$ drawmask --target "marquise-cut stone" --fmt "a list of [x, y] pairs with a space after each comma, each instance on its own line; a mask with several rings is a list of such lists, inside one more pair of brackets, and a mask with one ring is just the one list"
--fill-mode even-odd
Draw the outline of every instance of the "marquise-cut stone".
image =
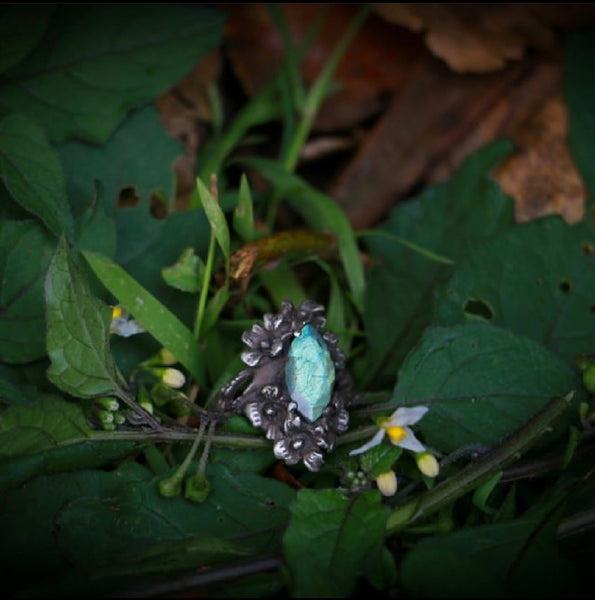
[[335, 367], [326, 343], [316, 329], [307, 323], [302, 329], [300, 333], [293, 341], [290, 346], [285, 370], [286, 384], [291, 398], [297, 405], [298, 411], [311, 422], [319, 418], [325, 407], [329, 404], [335, 377]]

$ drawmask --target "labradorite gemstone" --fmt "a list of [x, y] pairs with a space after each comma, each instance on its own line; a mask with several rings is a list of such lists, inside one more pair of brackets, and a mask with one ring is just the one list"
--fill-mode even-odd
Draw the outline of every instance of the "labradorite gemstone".
[[291, 399], [296, 402], [298, 411], [311, 421], [315, 421], [329, 403], [335, 378], [335, 367], [325, 341], [315, 328], [308, 324], [302, 328], [300, 333], [293, 341], [290, 346], [285, 371], [286, 383]]

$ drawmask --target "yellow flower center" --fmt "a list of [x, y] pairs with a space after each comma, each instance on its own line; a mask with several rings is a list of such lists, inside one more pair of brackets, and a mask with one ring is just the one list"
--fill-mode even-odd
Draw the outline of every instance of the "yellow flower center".
[[394, 444], [398, 444], [408, 436], [407, 431], [401, 426], [392, 426], [386, 428], [386, 431], [389, 436], [391, 440]]
[[122, 311], [121, 307], [117, 306], [113, 306], [115, 307], [112, 307], [112, 319], [117, 319], [121, 317], [122, 315]]

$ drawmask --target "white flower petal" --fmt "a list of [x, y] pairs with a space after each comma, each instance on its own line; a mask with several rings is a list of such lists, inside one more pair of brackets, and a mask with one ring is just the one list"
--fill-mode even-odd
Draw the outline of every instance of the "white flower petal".
[[369, 441], [360, 447], [351, 451], [350, 451], [349, 455], [352, 456], [364, 453], [371, 448], [379, 445], [382, 441], [386, 432], [381, 428], [376, 433]]
[[416, 438], [414, 433], [410, 428], [406, 426], [402, 428], [407, 432], [407, 437], [406, 437], [396, 445], [408, 450], [415, 452], [424, 452], [425, 448], [421, 442]]
[[399, 407], [391, 416], [389, 422], [385, 424], [386, 427], [412, 425], [418, 422], [427, 412], [430, 408], [423, 406], [416, 407]]

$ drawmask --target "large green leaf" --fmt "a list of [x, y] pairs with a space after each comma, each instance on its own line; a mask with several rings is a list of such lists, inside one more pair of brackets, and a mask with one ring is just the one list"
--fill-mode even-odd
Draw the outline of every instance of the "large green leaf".
[[111, 322], [111, 309], [91, 294], [87, 283], [75, 267], [70, 257], [66, 241], [62, 237], [52, 259], [46, 278], [45, 285], [47, 332], [47, 348], [51, 363], [47, 377], [62, 390], [76, 397], [86, 398], [112, 394], [122, 396], [120, 377], [109, 348], [109, 330]]
[[380, 502], [381, 497], [379, 491], [368, 491], [350, 498], [335, 490], [318, 490], [304, 489], [299, 492], [295, 501], [291, 506], [292, 518], [283, 538], [286, 559], [291, 571], [293, 588], [292, 597], [311, 597], [316, 598], [347, 597], [353, 592], [358, 576], [365, 576], [376, 570], [383, 553], [385, 527], [388, 510]]
[[81, 408], [65, 401], [55, 396], [38, 394], [38, 398], [24, 405], [11, 407], [0, 414], [0, 489], [4, 490], [16, 487], [38, 475], [75, 469], [103, 466], [129, 454], [136, 446], [136, 442], [101, 439], [101, 434], [93, 432], [88, 425]]
[[82, 252], [87, 261], [100, 281], [127, 311], [131, 313], [141, 326], [147, 331], [165, 347], [172, 352], [179, 362], [186, 367], [193, 376], [200, 384], [204, 384], [204, 356], [192, 333], [174, 314], [136, 281], [123, 269], [119, 265], [102, 255], [90, 252]]
[[408, 356], [400, 371], [394, 398], [396, 405], [426, 405], [430, 410], [417, 425], [429, 445], [444, 452], [450, 452], [464, 446], [475, 444], [491, 446], [516, 430], [555, 396], [564, 396], [574, 391], [576, 401], [585, 398], [578, 374], [553, 354], [531, 340], [494, 326], [479, 322], [471, 322], [464, 325], [428, 328], [419, 343]]
[[593, 313], [595, 294], [595, 256], [586, 250], [595, 247], [595, 231], [585, 223], [571, 227], [558, 217], [550, 217], [518, 226], [474, 248], [463, 257], [452, 278], [437, 294], [435, 313], [438, 324], [451, 324], [464, 322], [468, 319], [482, 318], [531, 338], [558, 354], [574, 366], [579, 354], [592, 352], [595, 346], [595, 319]]
[[[274, 480], [254, 475], [235, 473], [224, 466], [210, 466], [207, 471], [212, 490], [205, 502], [199, 505], [181, 498], [164, 498], [159, 495], [157, 483], [147, 470], [136, 464], [125, 463], [112, 473], [88, 471], [38, 478], [26, 487], [6, 493], [0, 502], [0, 523], [6, 548], [3, 557], [21, 577], [26, 569], [31, 575], [20, 582], [21, 589], [31, 589], [37, 583], [41, 584], [49, 571], [44, 562], [60, 563], [52, 574], [59, 574], [64, 583], [77, 574], [81, 575], [79, 593], [89, 593], [118, 583], [112, 579], [119, 575], [136, 575], [136, 584], [144, 583], [151, 574], [199, 568], [233, 558], [281, 552], [281, 534], [289, 519], [288, 507], [295, 494], [290, 488]], [[30, 533], [27, 519], [31, 511], [36, 513]], [[45, 505], [38, 506], [43, 496]], [[21, 543], [28, 537], [30, 544]], [[53, 555], [47, 560], [47, 552]]]
[[0, 360], [12, 363], [24, 363], [40, 358], [46, 354], [45, 337], [45, 306], [43, 292], [43, 283], [46, 271], [55, 247], [55, 242], [50, 233], [37, 221], [0, 221]]
[[219, 44], [224, 15], [209, 6], [172, 4], [116, 5], [92, 5], [61, 5], [54, 13], [43, 41], [25, 61], [5, 72], [0, 84], [0, 107], [5, 110], [19, 111], [36, 120], [47, 129], [50, 138], [56, 142], [71, 136], [100, 143], [107, 140], [127, 110], [150, 101], [185, 76], [201, 56]]
[[362, 386], [379, 386], [394, 380], [394, 374], [408, 351], [415, 344], [423, 330], [430, 322], [434, 288], [450, 276], [454, 267], [430, 259], [385, 235], [391, 234], [410, 241], [435, 253], [456, 260], [460, 258], [469, 242], [489, 237], [513, 224], [513, 207], [511, 202], [487, 176], [489, 170], [511, 150], [508, 141], [499, 140], [468, 158], [449, 182], [429, 188], [418, 197], [399, 206], [379, 229], [382, 235], [369, 237], [371, 263], [379, 263], [369, 271], [365, 300], [365, 323], [368, 336], [369, 351], [363, 370]]
[[22, 60], [39, 42], [45, 31], [54, 6], [49, 4], [39, 4], [34, 7], [24, 4], [5, 4], [0, 7], [0, 46], [2, 50], [0, 57], [0, 72], [4, 71]]
[[560, 514], [559, 509], [547, 514], [533, 514], [512, 522], [482, 526], [424, 539], [405, 555], [401, 571], [403, 590], [407, 596], [419, 598], [451, 597], [470, 598], [573, 597], [582, 597], [587, 588], [582, 589], [578, 571], [572, 563], [559, 552], [555, 542], [555, 530]]
[[116, 203], [122, 190], [129, 188], [134, 189], [135, 195], [147, 202], [155, 192], [163, 194], [169, 199], [173, 198], [175, 182], [172, 164], [176, 156], [182, 154], [182, 149], [179, 143], [167, 135], [159, 120], [159, 113], [154, 105], [148, 105], [130, 113], [117, 128], [106, 144], [98, 145], [77, 140], [68, 141], [58, 145], [56, 150], [64, 167], [68, 195], [74, 211], [79, 213], [81, 206], [87, 206], [95, 195], [95, 180], [100, 180], [102, 186], [106, 211], [110, 216], [114, 215]]
[[73, 224], [67, 197], [63, 171], [58, 158], [48, 142], [42, 129], [35, 123], [22, 115], [9, 115], [0, 120], [0, 176], [15, 201], [42, 220], [49, 230], [58, 236], [63, 233], [71, 240], [73, 235]]
[[574, 31], [568, 34], [565, 46], [564, 69], [564, 88], [565, 100], [569, 118], [569, 142], [574, 159], [591, 197], [595, 196], [595, 166], [592, 159], [592, 151], [595, 138], [595, 81], [592, 75], [595, 65], [595, 29], [585, 29]]

